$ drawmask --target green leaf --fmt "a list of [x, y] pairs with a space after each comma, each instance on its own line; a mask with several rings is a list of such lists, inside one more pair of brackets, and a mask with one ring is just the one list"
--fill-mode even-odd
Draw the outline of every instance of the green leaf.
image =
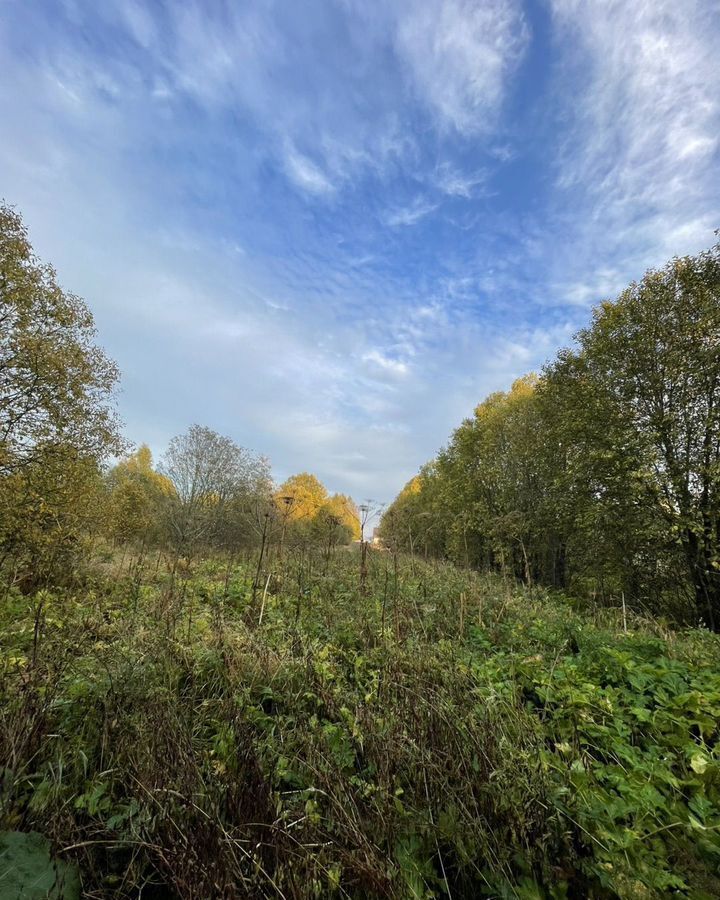
[[48, 841], [38, 833], [4, 832], [0, 834], [0, 897], [10, 900], [80, 900], [80, 883], [77, 867], [52, 858]]

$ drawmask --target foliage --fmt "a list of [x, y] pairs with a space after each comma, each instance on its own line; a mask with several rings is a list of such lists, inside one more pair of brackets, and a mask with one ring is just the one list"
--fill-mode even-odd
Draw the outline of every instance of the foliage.
[[72, 578], [80, 559], [84, 557], [91, 532], [100, 529], [103, 507], [102, 483], [96, 462], [79, 456], [72, 447], [58, 448], [46, 456], [38, 454], [33, 463], [24, 466], [22, 471], [0, 479], [0, 573], [4, 568], [6, 581], [30, 590], [40, 585], [63, 583]]
[[56, 447], [71, 446], [83, 457], [100, 458], [118, 446], [117, 428], [111, 405], [112, 392], [118, 378], [117, 368], [93, 342], [95, 333], [92, 313], [81, 299], [62, 290], [52, 267], [42, 264], [35, 258], [20, 217], [9, 206], [0, 207], [0, 428], [0, 476], [17, 471]]
[[115, 540], [158, 543], [165, 536], [162, 532], [162, 519], [165, 505], [171, 502], [175, 494], [175, 487], [168, 478], [154, 471], [151, 450], [143, 444], [134, 452], [118, 463], [110, 472], [107, 479], [107, 486], [109, 490], [108, 519], [109, 533]]
[[52, 859], [47, 841], [36, 833], [6, 832], [0, 834], [0, 890], [3, 896], [15, 900], [80, 900], [80, 886], [78, 873], [74, 867]]
[[40, 263], [35, 257], [19, 215], [3, 204], [0, 208], [0, 510], [0, 567], [13, 579], [36, 584], [43, 579], [61, 576], [97, 505], [99, 466], [109, 454], [122, 448], [112, 404], [113, 391], [119, 376], [116, 367], [94, 343], [93, 315], [81, 299], [62, 290], [51, 267]]
[[622, 598], [635, 607], [720, 629], [720, 245], [697, 256], [674, 260], [595, 310], [591, 325], [577, 335], [578, 349], [562, 351], [539, 379], [532, 375], [516, 381], [509, 392], [491, 394], [453, 434], [449, 443], [388, 508], [380, 528], [389, 545], [496, 570], [531, 584], [536, 581], [615, 604]]
[[290, 521], [312, 520], [328, 498], [328, 492], [324, 485], [312, 474], [305, 472], [289, 477], [280, 487], [276, 493], [275, 498], [280, 508], [288, 506], [288, 517]]
[[289, 477], [275, 492], [275, 503], [284, 528], [290, 540], [296, 542], [318, 541], [327, 543], [331, 546], [360, 538], [360, 523], [359, 512], [352, 498], [341, 494], [330, 495], [324, 485], [312, 474], [304, 472]]
[[85, 893], [96, 897], [129, 898], [160, 884], [176, 897], [603, 897], [716, 896], [720, 890], [720, 761], [717, 748], [720, 695], [718, 639], [705, 631], [670, 632], [655, 623], [613, 610], [578, 610], [562, 595], [507, 585], [501, 579], [377, 551], [369, 554], [367, 590], [359, 590], [357, 553], [340, 547], [331, 554], [294, 550], [271, 562], [272, 591], [253, 598], [254, 561], [228, 568], [221, 558], [200, 562], [180, 587], [167, 570], [145, 560], [139, 590], [135, 563], [97, 582], [93, 593], [52, 592], [31, 598], [7, 593], [1, 615], [0, 759], [5, 771], [1, 824], [46, 833], [61, 857], [80, 863]]
[[629, 442], [636, 450], [640, 468], [634, 481], [640, 502], [662, 519], [668, 538], [677, 542], [693, 589], [697, 615], [712, 628], [720, 628], [720, 352], [720, 244], [711, 251], [671, 262], [663, 270], [648, 272], [641, 283], [631, 285], [614, 304], [604, 304], [596, 309], [591, 327], [580, 333], [581, 353], [587, 364], [587, 376], [603, 391], [626, 439], [617, 441], [613, 449], [618, 455]]

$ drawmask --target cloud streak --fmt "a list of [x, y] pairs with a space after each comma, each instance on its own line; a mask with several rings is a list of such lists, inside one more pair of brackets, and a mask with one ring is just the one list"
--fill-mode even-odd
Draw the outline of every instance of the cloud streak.
[[529, 39], [529, 31], [521, 4], [512, 0], [489, 0], [480, 4], [467, 0], [431, 0], [426, 3], [408, 3], [400, 6], [396, 41], [399, 54], [411, 73], [418, 97], [433, 111], [442, 126], [452, 128], [463, 134], [474, 134], [490, 131], [497, 125], [497, 114], [508, 87], [508, 80], [521, 61]]
[[301, 469], [315, 470], [331, 489], [387, 501], [485, 394], [540, 366], [586, 320], [589, 304], [613, 294], [650, 264], [709, 244], [720, 221], [718, 153], [720, 78], [714, 55], [720, 28], [713, 3], [691, 0], [680, 10], [670, 3], [551, 0], [544, 7], [514, 0], [362, 3], [357, 0], [312, 0], [300, 5], [122, 0], [30, 4], [6, 0], [0, 27], [5, 76], [0, 84], [0, 193], [22, 210], [39, 254], [55, 263], [64, 284], [87, 298], [97, 317], [101, 338], [124, 372], [121, 406], [131, 439], [150, 442], [157, 452], [191, 421], [202, 421], [270, 457], [279, 478]]
[[557, 158], [558, 185], [567, 194], [582, 198], [586, 220], [582, 230], [595, 237], [603, 228], [605, 251], [659, 261], [664, 257], [709, 242], [720, 217], [720, 195], [717, 189], [720, 120], [720, 74], [712, 37], [720, 28], [720, 12], [716, 5], [691, 0], [681, 6], [664, 0], [609, 4], [593, 0], [581, 4], [571, 0], [554, 0], [552, 5], [560, 39], [578, 47], [578, 56], [567, 60], [565, 71], [579, 87], [573, 125]]

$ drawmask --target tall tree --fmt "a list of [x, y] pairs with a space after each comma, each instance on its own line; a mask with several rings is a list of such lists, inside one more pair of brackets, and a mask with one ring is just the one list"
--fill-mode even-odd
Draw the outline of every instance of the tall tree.
[[624, 428], [618, 437], [620, 452], [624, 441], [638, 443], [642, 458], [642, 502], [653, 505], [681, 546], [695, 598], [697, 613], [714, 629], [720, 628], [720, 245], [698, 255], [673, 260], [660, 270], [648, 272], [641, 282], [632, 284], [614, 303], [605, 303], [596, 309], [591, 326], [579, 335], [580, 352], [586, 363], [588, 377], [601, 386]]
[[0, 205], [0, 567], [11, 563], [16, 577], [27, 577], [36, 582], [55, 574], [68, 574], [68, 556], [77, 552], [82, 534], [99, 508], [99, 468], [108, 455], [123, 450], [113, 404], [113, 392], [119, 377], [116, 366], [95, 343], [93, 316], [84, 301], [59, 287], [53, 268], [36, 259], [20, 216], [8, 206]]
[[78, 454], [100, 460], [121, 446], [113, 405], [113, 392], [119, 377], [118, 368], [96, 344], [93, 317], [84, 301], [59, 287], [54, 269], [36, 259], [19, 215], [4, 204], [0, 209], [0, 475], [16, 471], [57, 447], [73, 447]]

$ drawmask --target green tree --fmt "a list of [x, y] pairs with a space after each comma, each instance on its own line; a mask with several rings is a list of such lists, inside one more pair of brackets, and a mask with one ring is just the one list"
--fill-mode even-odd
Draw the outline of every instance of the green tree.
[[16, 212], [3, 204], [0, 215], [0, 568], [12, 568], [13, 577], [33, 583], [69, 573], [68, 559], [79, 551], [83, 535], [99, 510], [100, 466], [110, 454], [120, 452], [123, 447], [113, 406], [113, 392], [119, 375], [116, 367], [96, 344], [93, 317], [84, 301], [59, 287], [53, 267], [41, 263], [34, 255], [24, 225]]
[[445, 475], [439, 475], [436, 460], [422, 467], [419, 474], [413, 477], [403, 488], [399, 495], [384, 512], [379, 525], [379, 532], [382, 539], [391, 549], [439, 557], [451, 554], [449, 532], [460, 507], [456, 497], [450, 498], [451, 490], [449, 480]]
[[39, 452], [19, 470], [0, 479], [0, 570], [6, 578], [28, 590], [41, 585], [72, 581], [80, 565], [92, 546], [92, 536], [101, 528], [104, 508], [101, 473], [96, 462], [92, 458], [79, 454], [70, 446], [55, 445], [46, 456]]
[[627, 475], [637, 486], [637, 502], [652, 510], [666, 524], [668, 539], [675, 541], [681, 550], [698, 615], [713, 629], [720, 629], [720, 245], [696, 256], [673, 260], [660, 270], [648, 272], [642, 280], [626, 289], [615, 303], [605, 303], [596, 309], [591, 326], [579, 334], [580, 354], [587, 378], [602, 395], [615, 423], [612, 450], [617, 458], [633, 459], [633, 471]]
[[171, 500], [175, 489], [170, 480], [156, 471], [153, 466], [151, 450], [145, 445], [141, 445], [136, 451], [118, 463], [108, 475], [109, 502], [108, 521], [109, 530], [114, 539], [121, 542], [140, 541], [147, 543], [156, 543], [162, 539], [162, 516], [164, 505]]
[[112, 401], [119, 374], [116, 366], [94, 342], [95, 332], [92, 314], [83, 300], [59, 287], [53, 267], [41, 263], [34, 255], [23, 223], [15, 211], [4, 205], [0, 207], [0, 476], [16, 471], [59, 447], [72, 447], [79, 455], [100, 460], [122, 447]]
[[543, 441], [538, 450], [547, 501], [539, 513], [559, 535], [566, 583], [572, 590], [610, 601], [623, 595], [630, 603], [655, 610], [663, 609], [678, 575], [674, 551], [665, 525], [652, 498], [652, 472], [645, 460], [641, 441], [604, 384], [591, 376], [586, 356], [565, 350], [546, 372], [538, 392], [543, 428]]
[[693, 616], [720, 630], [720, 245], [694, 257], [676, 259], [632, 285], [616, 300], [597, 307], [591, 325], [577, 335], [577, 349], [562, 351], [539, 379], [530, 375], [515, 382], [509, 392], [492, 393], [454, 433], [447, 447], [402, 491], [383, 517], [383, 535], [396, 545], [447, 556], [470, 565], [500, 567], [527, 581], [536, 580], [617, 602], [620, 596], [652, 610], [686, 614], [689, 599]]

